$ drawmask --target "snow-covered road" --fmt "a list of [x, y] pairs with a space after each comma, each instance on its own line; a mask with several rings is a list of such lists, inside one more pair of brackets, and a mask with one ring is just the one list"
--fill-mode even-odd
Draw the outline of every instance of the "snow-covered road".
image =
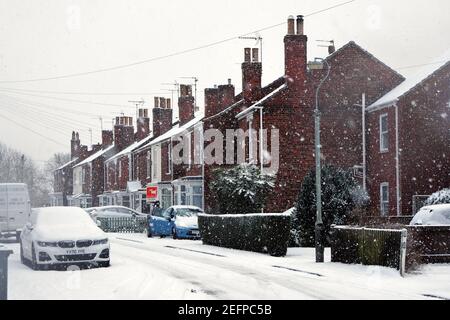
[[314, 263], [314, 249], [289, 249], [287, 257], [281, 258], [271, 257], [267, 255], [202, 245], [201, 241], [191, 241], [153, 238], [149, 239], [140, 234], [111, 234], [111, 267], [107, 268], [65, 272], [59, 271], [34, 271], [20, 264], [18, 244], [8, 244], [15, 252], [10, 261], [10, 272], [9, 299], [16, 299], [423, 299], [435, 296], [450, 299], [450, 265], [425, 266], [417, 274], [409, 274], [403, 279], [396, 270], [382, 267], [338, 264], [329, 262], [329, 252], [327, 252], [328, 263], [320, 264]]

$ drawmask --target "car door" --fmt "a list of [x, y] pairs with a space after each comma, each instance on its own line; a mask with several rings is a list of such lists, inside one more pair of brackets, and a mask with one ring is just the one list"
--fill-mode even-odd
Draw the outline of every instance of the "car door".
[[154, 209], [150, 217], [150, 224], [151, 230], [154, 235], [163, 235], [163, 230], [162, 230], [164, 222], [164, 216], [163, 218], [164, 212], [167, 210], [161, 211], [163, 210], [156, 210]]
[[165, 211], [163, 217], [164, 219], [162, 223], [162, 228], [164, 235], [170, 235], [172, 234], [172, 230], [174, 223], [173, 219], [175, 212], [176, 211], [172, 208], [170, 208]]

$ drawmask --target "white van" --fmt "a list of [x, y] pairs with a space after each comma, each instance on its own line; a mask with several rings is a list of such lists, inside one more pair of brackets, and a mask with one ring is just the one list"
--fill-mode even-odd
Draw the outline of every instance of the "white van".
[[27, 185], [23, 183], [0, 183], [0, 237], [6, 237], [12, 234], [19, 238], [21, 229], [24, 227], [30, 215], [31, 211], [30, 199], [28, 191]]

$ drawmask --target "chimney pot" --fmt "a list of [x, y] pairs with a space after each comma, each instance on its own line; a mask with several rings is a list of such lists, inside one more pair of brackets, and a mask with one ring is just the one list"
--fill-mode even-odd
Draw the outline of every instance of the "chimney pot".
[[295, 33], [294, 18], [291, 14], [288, 18], [287, 22], [288, 26], [287, 34], [289, 35], [293, 35]]
[[168, 98], [166, 100], [166, 107], [167, 109], [171, 109], [171, 100], [172, 99]]
[[231, 85], [232, 83], [230, 77], [228, 80], [228, 85]]
[[253, 48], [252, 51], [252, 62], [259, 62], [259, 49], [257, 48]]
[[166, 107], [166, 99], [164, 97], [160, 97], [159, 100], [160, 100], [159, 102], [160, 108], [165, 109]]
[[297, 18], [297, 35], [303, 35], [304, 33], [304, 20], [303, 15], [298, 15]]
[[251, 62], [251, 49], [249, 48], [244, 48], [244, 62]]
[[154, 97], [154, 108], [159, 108], [159, 97]]

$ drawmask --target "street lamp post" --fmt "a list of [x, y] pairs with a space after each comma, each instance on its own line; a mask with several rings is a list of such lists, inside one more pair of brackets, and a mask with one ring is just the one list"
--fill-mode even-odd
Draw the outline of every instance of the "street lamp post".
[[315, 240], [316, 262], [324, 262], [324, 244], [323, 233], [324, 229], [322, 217], [321, 180], [321, 158], [320, 160], [321, 153], [320, 130], [320, 120], [319, 101], [318, 97], [319, 93], [321, 87], [328, 77], [330, 73], [330, 65], [326, 60], [317, 58], [315, 60], [327, 64], [327, 72], [324, 78], [322, 78], [316, 90], [315, 99], [315, 108], [314, 112], [315, 122], [315, 156], [316, 186], [316, 212], [315, 235]]

